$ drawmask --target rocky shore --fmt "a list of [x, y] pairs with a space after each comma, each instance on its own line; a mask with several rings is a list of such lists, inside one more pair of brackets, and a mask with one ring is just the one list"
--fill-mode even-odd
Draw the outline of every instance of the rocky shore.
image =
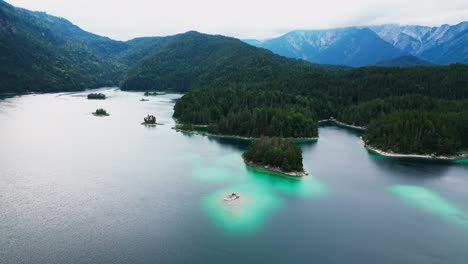
[[324, 123], [329, 122], [337, 124], [337, 125], [353, 129], [360, 130], [364, 130], [367, 128], [363, 126], [358, 126], [349, 124], [339, 121], [335, 119], [325, 119], [323, 120], [319, 120], [318, 123]]
[[287, 172], [283, 171], [279, 168], [261, 164], [255, 163], [249, 161], [244, 158], [244, 161], [247, 166], [257, 169], [260, 169], [279, 174], [290, 177], [302, 177], [308, 175], [304, 170], [302, 171], [295, 171]]
[[367, 149], [380, 155], [388, 157], [403, 158], [409, 158], [428, 159], [445, 160], [450, 161], [454, 161], [463, 159], [468, 158], [468, 153], [462, 154], [463, 155], [449, 156], [443, 156], [431, 154], [408, 154], [396, 153], [388, 151], [384, 151], [370, 145], [365, 142], [364, 141], [362, 137], [360, 137], [361, 142], [364, 146]]

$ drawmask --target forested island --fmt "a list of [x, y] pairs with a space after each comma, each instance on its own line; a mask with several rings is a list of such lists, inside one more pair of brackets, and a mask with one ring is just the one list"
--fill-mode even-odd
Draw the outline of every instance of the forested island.
[[105, 110], [101, 108], [97, 109], [94, 113], [93, 111], [93, 115], [98, 116], [109, 116], [109, 115], [106, 110]]
[[87, 95], [87, 99], [94, 100], [102, 100], [106, 99], [106, 98], [105, 94], [99, 93], [91, 93]]
[[295, 144], [291, 140], [277, 137], [262, 137], [262, 138], [252, 141], [243, 154], [244, 161], [250, 166], [262, 168], [271, 171], [291, 176], [304, 176], [305, 174], [303, 167], [302, 157], [302, 153], [299, 147]]

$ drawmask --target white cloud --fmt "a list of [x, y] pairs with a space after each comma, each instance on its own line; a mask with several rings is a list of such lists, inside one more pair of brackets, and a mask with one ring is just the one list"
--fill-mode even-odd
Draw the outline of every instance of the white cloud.
[[43, 0], [6, 0], [11, 4], [33, 10], [44, 11], [50, 14], [66, 18], [86, 30], [116, 39], [126, 40], [134, 37], [168, 35], [192, 30], [196, 30], [207, 33], [228, 35], [243, 38], [263, 38], [275, 36], [290, 30], [299, 29], [316, 29], [360, 25], [370, 25], [387, 23], [432, 25], [449, 24], [454, 24], [468, 19], [468, 1], [464, 0], [352, 0], [290, 0], [286, 1], [244, 0], [229, 1], [217, 0], [171, 0], [167, 1], [155, 0], [135, 0], [129, 1], [107, 0], [81, 0], [77, 1]]

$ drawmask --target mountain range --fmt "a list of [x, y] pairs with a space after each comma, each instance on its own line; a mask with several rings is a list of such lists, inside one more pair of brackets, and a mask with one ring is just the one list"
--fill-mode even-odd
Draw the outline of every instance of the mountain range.
[[468, 63], [468, 22], [463, 22], [455, 25], [443, 25], [439, 27], [387, 25], [364, 27], [352, 27], [324, 30], [303, 30], [291, 31], [280, 37], [261, 41], [249, 39], [243, 41], [249, 44], [268, 49], [276, 53], [287, 57], [303, 59], [314, 63], [329, 64], [337, 64], [355, 67], [371, 65], [381, 65], [386, 61], [404, 56], [404, 66], [413, 65], [421, 65], [421, 59], [433, 64]]
[[[152, 89], [185, 91], [198, 87], [222, 87], [239, 84], [259, 87], [269, 86], [288, 90], [292, 79], [302, 80], [293, 85], [298, 89], [310, 89], [310, 82], [320, 87], [337, 76], [329, 73], [347, 68], [338, 65], [358, 66], [373, 64], [380, 66], [430, 65], [434, 60], [425, 61], [415, 56], [408, 55], [409, 51], [437, 58], [442, 53], [452, 56], [462, 56], [461, 50], [467, 50], [464, 44], [466, 22], [454, 29], [450, 27], [442, 31], [415, 30], [421, 34], [433, 34], [422, 39], [431, 39], [432, 48], [418, 46], [409, 40], [404, 44], [395, 40], [402, 37], [386, 26], [371, 28], [348, 28], [332, 30], [291, 32], [282, 37], [263, 42], [249, 41], [253, 46], [234, 38], [217, 35], [208, 35], [193, 31], [166, 37], [145, 37], [124, 41], [118, 41], [87, 32], [65, 19], [16, 7], [0, 0], [0, 93], [46, 92], [73, 91], [106, 86], [118, 86], [127, 90], [145, 90]], [[355, 73], [364, 76], [372, 72], [364, 70]], [[379, 70], [374, 75], [379, 76]]]

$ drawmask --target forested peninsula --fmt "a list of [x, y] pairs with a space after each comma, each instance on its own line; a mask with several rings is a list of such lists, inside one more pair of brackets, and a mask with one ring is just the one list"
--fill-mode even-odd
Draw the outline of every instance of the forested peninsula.
[[[292, 79], [288, 86], [273, 89], [275, 84], [251, 87], [247, 84], [236, 86], [232, 84], [224, 88], [193, 89], [176, 103], [174, 115], [180, 123], [208, 124], [208, 132], [215, 134], [246, 136], [317, 137], [317, 121], [332, 118], [354, 126], [366, 127], [363, 137], [367, 145], [388, 152], [406, 154], [417, 154], [437, 156], [462, 156], [468, 148], [466, 137], [468, 130], [466, 119], [468, 112], [468, 65], [452, 65], [446, 66], [397, 68], [368, 68], [328, 70], [320, 84], [312, 85], [309, 90], [296, 90], [297, 79]], [[381, 85], [373, 88], [374, 82]], [[330, 74], [336, 76], [328, 80]], [[314, 82], [320, 82], [317, 77]]]

